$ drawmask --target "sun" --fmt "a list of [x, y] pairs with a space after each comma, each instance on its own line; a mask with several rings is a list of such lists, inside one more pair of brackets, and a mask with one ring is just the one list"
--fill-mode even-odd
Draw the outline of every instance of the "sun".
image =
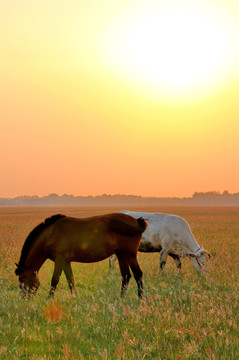
[[104, 34], [103, 45], [104, 60], [111, 69], [139, 86], [150, 89], [155, 92], [160, 92], [167, 96], [184, 96], [196, 91], [202, 91], [208, 84], [217, 82], [230, 66], [233, 55], [234, 47], [235, 33], [232, 29], [232, 24], [225, 14], [214, 5], [208, 6], [208, 2], [202, 6], [203, 2], [194, 2], [182, 1], [168, 1], [166, 5], [160, 2], [148, 1], [147, 4], [143, 1], [140, 6], [131, 9], [111, 25]]

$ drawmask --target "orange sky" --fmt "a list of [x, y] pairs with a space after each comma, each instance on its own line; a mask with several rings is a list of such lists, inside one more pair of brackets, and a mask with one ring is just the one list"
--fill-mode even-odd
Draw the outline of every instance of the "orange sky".
[[194, 0], [145, 1], [73, 0], [51, 1], [10, 0], [0, 3], [0, 38], [1, 58], [0, 117], [1, 121], [0, 144], [0, 197], [12, 197], [20, 195], [46, 195], [50, 193], [82, 195], [119, 194], [131, 194], [147, 196], [190, 196], [196, 191], [220, 191], [239, 192], [239, 171], [238, 167], [239, 151], [239, 2], [235, 0], [220, 0], [216, 1]]

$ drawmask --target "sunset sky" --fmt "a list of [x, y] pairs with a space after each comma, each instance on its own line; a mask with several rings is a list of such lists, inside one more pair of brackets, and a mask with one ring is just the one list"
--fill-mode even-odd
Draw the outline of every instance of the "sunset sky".
[[47, 195], [51, 193], [80, 195], [129, 194], [148, 196], [190, 196], [196, 191], [220, 191], [239, 192], [239, 0], [169, 0], [165, 1], [137, 0], [47, 0], [8, 0], [0, 2], [0, 49], [1, 53], [0, 118], [1, 123], [0, 140], [0, 197], [13, 197], [21, 195]]

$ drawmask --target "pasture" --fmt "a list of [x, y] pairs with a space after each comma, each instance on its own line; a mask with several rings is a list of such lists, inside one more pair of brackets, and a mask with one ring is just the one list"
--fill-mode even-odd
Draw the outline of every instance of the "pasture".
[[0, 359], [18, 360], [23, 359], [35, 360], [50, 359], [110, 359], [114, 360], [155, 359], [161, 360], [172, 359], [239, 359], [239, 351], [239, 207], [145, 207], [131, 209], [138, 211], [155, 211], [176, 214], [183, 217], [188, 221], [198, 243], [203, 245], [213, 256], [209, 266], [209, 272], [205, 278], [196, 274], [189, 259], [182, 259], [182, 276], [178, 274], [173, 260], [169, 257], [163, 273], [158, 275], [159, 254], [138, 254], [138, 260], [143, 273], [145, 296], [141, 301], [137, 298], [136, 283], [132, 277], [124, 299], [119, 297], [121, 282], [120, 273], [117, 265], [114, 271], [109, 271], [108, 259], [101, 262], [90, 264], [72, 263], [78, 298], [71, 297], [64, 274], [62, 274], [54, 299], [48, 299], [48, 295], [53, 268], [53, 263], [48, 259], [39, 272], [41, 285], [36, 296], [29, 300], [19, 298], [18, 285], [14, 263], [18, 262], [22, 246], [28, 233], [45, 218], [57, 213], [78, 217], [91, 216], [116, 211], [120, 208], [11, 208], [1, 207], [0, 213]]

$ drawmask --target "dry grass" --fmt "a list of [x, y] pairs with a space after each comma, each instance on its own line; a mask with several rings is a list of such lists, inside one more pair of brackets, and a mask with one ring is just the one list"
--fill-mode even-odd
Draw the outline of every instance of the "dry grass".
[[18, 261], [22, 245], [30, 230], [47, 217], [55, 213], [61, 213], [74, 216], [87, 216], [114, 211], [119, 209], [103, 208], [0, 208], [0, 359], [29, 359], [33, 360], [48, 359], [171, 359], [239, 359], [238, 327], [239, 297], [239, 257], [238, 250], [239, 228], [239, 208], [225, 207], [167, 207], [139, 209], [134, 210], [157, 211], [178, 214], [188, 221], [198, 242], [211, 252], [212, 258], [207, 277], [203, 278], [196, 274], [189, 260], [183, 260], [183, 276], [178, 275], [173, 261], [169, 258], [163, 275], [158, 276], [158, 254], [139, 254], [139, 263], [144, 273], [145, 297], [141, 302], [137, 297], [136, 284], [132, 278], [126, 297], [122, 301], [119, 296], [120, 284], [120, 276], [117, 268], [111, 273], [108, 268], [108, 260], [93, 264], [73, 264], [73, 270], [76, 280], [78, 299], [71, 299], [64, 276], [62, 276], [54, 301], [47, 299], [53, 266], [48, 260], [40, 270], [41, 286], [36, 296], [31, 301], [19, 299], [17, 278], [14, 274], [14, 262]]

